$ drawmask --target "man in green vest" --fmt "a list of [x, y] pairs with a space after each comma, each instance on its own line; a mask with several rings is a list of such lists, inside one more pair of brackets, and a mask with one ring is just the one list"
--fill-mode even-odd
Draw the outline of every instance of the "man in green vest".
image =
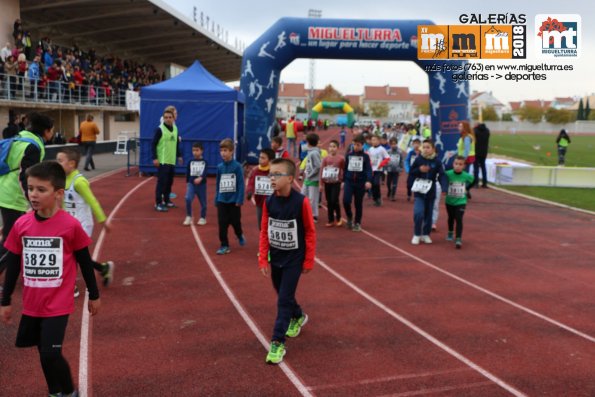
[[286, 122], [286, 128], [287, 148], [288, 152], [292, 154], [294, 158], [298, 158], [298, 150], [296, 139], [297, 139], [296, 135], [295, 126], [295, 117], [293, 116]]
[[173, 111], [166, 109], [163, 113], [163, 123], [156, 129], [152, 144], [152, 149], [153, 163], [158, 169], [158, 175], [156, 189], [156, 202], [155, 209], [160, 212], [167, 212], [169, 207], [175, 206], [171, 201], [170, 195], [175, 174], [176, 157], [181, 165], [182, 159], [179, 141], [178, 129], [174, 122], [175, 116]]
[[[6, 161], [11, 171], [6, 174], [0, 176], [0, 210], [2, 217], [2, 229], [3, 241], [5, 241], [16, 220], [27, 211], [29, 207], [26, 169], [44, 160], [45, 152], [44, 141], [50, 141], [54, 133], [52, 119], [44, 115], [33, 113], [29, 115], [30, 125], [29, 129], [21, 131], [17, 136], [24, 139], [14, 141], [11, 145]], [[7, 251], [2, 244], [0, 248], [0, 274], [5, 269], [4, 257]]]

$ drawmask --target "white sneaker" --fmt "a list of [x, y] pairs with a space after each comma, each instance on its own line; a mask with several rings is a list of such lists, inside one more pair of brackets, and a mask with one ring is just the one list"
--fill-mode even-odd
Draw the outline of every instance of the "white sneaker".
[[423, 235], [425, 236], [421, 236], [421, 241], [426, 244], [432, 244], [432, 240], [431, 239], [428, 235]]
[[188, 216], [186, 216], [184, 221], [183, 224], [185, 226], [190, 226], [192, 223], [192, 217]]
[[420, 236], [413, 236], [412, 241], [411, 239], [411, 244], [415, 245], [419, 245], [420, 241]]
[[197, 224], [202, 226], [207, 224], [207, 222], [205, 218], [200, 218], [197, 223]]

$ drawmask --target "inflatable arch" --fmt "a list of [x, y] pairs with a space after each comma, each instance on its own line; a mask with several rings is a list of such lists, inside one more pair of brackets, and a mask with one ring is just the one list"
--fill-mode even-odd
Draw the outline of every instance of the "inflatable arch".
[[[456, 152], [456, 143], [459, 136], [457, 127], [460, 120], [469, 119], [468, 101], [469, 91], [468, 80], [457, 81], [453, 78], [456, 70], [465, 61], [421, 61], [417, 59], [417, 25], [434, 25], [430, 20], [367, 20], [282, 18], [246, 49], [243, 56], [240, 89], [245, 95], [245, 132], [243, 146], [244, 159], [251, 163], [257, 163], [259, 149], [269, 147], [274, 126], [280, 71], [295, 59], [301, 58], [415, 61], [428, 75], [429, 85], [432, 134], [444, 163], [448, 163]], [[451, 67], [442, 68], [443, 64]]]
[[347, 126], [351, 128], [354, 123], [354, 109], [346, 102], [335, 102], [321, 101], [313, 107], [311, 112], [311, 116], [314, 121], [318, 120], [319, 113], [325, 108], [340, 109], [347, 115]]

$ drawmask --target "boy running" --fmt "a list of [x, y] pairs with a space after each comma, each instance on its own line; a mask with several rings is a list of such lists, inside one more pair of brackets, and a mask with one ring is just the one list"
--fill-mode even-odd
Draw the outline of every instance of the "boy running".
[[251, 200], [253, 196], [256, 205], [257, 221], [258, 227], [260, 231], [262, 216], [262, 210], [264, 202], [273, 192], [269, 176], [270, 168], [270, 162], [275, 159], [275, 152], [271, 149], [267, 148], [261, 150], [259, 157], [259, 165], [253, 169], [249, 177], [246, 189], [246, 194], [247, 200]]
[[345, 160], [343, 156], [337, 154], [339, 148], [339, 144], [336, 140], [332, 140], [329, 144], [328, 155], [323, 159], [321, 167], [321, 183], [324, 187], [325, 195], [328, 207], [328, 223], [324, 226], [328, 227], [337, 226], [342, 226], [341, 214], [339, 196], [340, 198], [341, 185], [343, 178]]
[[217, 207], [218, 217], [219, 237], [221, 245], [215, 254], [220, 255], [227, 254], [231, 252], [229, 245], [227, 230], [231, 224], [241, 246], [245, 246], [246, 241], [242, 231], [241, 220], [241, 207], [244, 201], [244, 183], [243, 170], [241, 164], [233, 159], [234, 149], [234, 144], [232, 140], [228, 138], [221, 141], [220, 146], [220, 154], [223, 160], [217, 167], [215, 203]]
[[296, 301], [295, 294], [300, 276], [311, 271], [314, 264], [316, 236], [311, 207], [308, 198], [292, 189], [296, 168], [292, 161], [285, 159], [274, 159], [270, 168], [271, 187], [275, 193], [264, 202], [259, 247], [259, 268], [264, 277], [269, 274], [269, 260], [267, 259], [270, 253], [270, 272], [274, 288], [278, 294], [277, 312], [270, 349], [265, 361], [271, 364], [280, 364], [286, 352], [285, 345], [285, 337], [297, 337], [308, 318]]
[[387, 197], [392, 201], [396, 201], [396, 193], [399, 175], [403, 168], [403, 157], [401, 152], [398, 146], [398, 142], [395, 137], [391, 137], [389, 141], [390, 145], [390, 148], [388, 152], [390, 158], [389, 162], [386, 167], [387, 171]]
[[[361, 222], [363, 214], [363, 198], [366, 191], [371, 188], [372, 174], [369, 155], [363, 151], [363, 145], [365, 141], [363, 135], [358, 135], [353, 138], [353, 150], [347, 154], [344, 167], [344, 185], [343, 204], [347, 218], [347, 228], [357, 232], [361, 231]], [[354, 200], [355, 210], [355, 223], [351, 206], [352, 200]]]
[[[102, 224], [107, 233], [112, 228], [106, 222], [106, 216], [100, 204], [92, 192], [89, 181], [78, 171], [78, 166], [81, 158], [81, 154], [76, 148], [66, 147], [60, 150], [57, 155], [57, 160], [64, 170], [66, 174], [66, 180], [63, 207], [67, 212], [78, 220], [86, 233], [91, 239], [94, 226], [94, 218], [97, 223]], [[113, 280], [114, 263], [111, 261], [100, 263], [93, 261], [93, 266], [96, 271], [100, 272], [103, 279], [104, 286], [109, 286]], [[78, 289], [75, 289], [75, 297], [79, 297]]]
[[27, 172], [28, 193], [33, 210], [18, 219], [7, 238], [5, 245], [8, 250], [8, 266], [0, 309], [0, 317], [9, 324], [12, 317], [11, 297], [22, 269], [23, 275], [23, 309], [16, 340], [16, 347], [37, 347], [50, 396], [76, 396], [69, 365], [61, 352], [69, 316], [74, 310], [74, 299], [72, 293], [74, 288], [78, 261], [89, 293], [88, 311], [93, 315], [97, 314], [100, 304], [99, 295], [88, 247], [91, 243], [80, 222], [60, 208], [64, 193], [66, 175], [62, 167], [56, 161], [47, 161], [30, 167]]
[[275, 158], [290, 158], [290, 155], [288, 151], [283, 148], [283, 140], [280, 136], [276, 136], [272, 138], [271, 143], [271, 148], [275, 153]]
[[207, 171], [208, 163], [203, 157], [203, 145], [199, 142], [195, 142], [192, 147], [193, 159], [188, 162], [186, 172], [186, 176], [187, 188], [185, 200], [186, 204], [186, 216], [183, 225], [189, 227], [192, 223], [192, 203], [195, 196], [198, 197], [201, 209], [200, 213], [200, 217], [197, 223], [199, 225], [206, 225], [207, 197]]
[[380, 138], [376, 135], [372, 135], [371, 140], [372, 146], [369, 148], [368, 153], [371, 163], [373, 175], [372, 188], [372, 196], [374, 201], [374, 205], [378, 207], [382, 205], [381, 196], [381, 186], [383, 174], [383, 167], [389, 162], [390, 158], [385, 148], [380, 145]]
[[307, 144], [307, 156], [305, 160], [304, 179], [302, 190], [302, 194], [308, 197], [312, 205], [314, 220], [315, 224], [318, 220], [318, 215], [320, 192], [319, 179], [320, 181], [320, 171], [322, 160], [321, 150], [318, 147], [319, 137], [316, 133], [311, 133], [306, 136]]
[[[408, 152], [404, 163], [404, 167], [407, 174], [410, 174], [411, 168], [414, 162], [421, 153], [421, 143], [420, 139], [416, 137], [412, 142], [412, 148]], [[409, 184], [407, 184], [407, 201], [410, 201], [411, 199], [412, 192], [411, 192]]]
[[457, 156], [454, 161], [452, 170], [446, 171], [446, 176], [448, 179], [448, 189], [445, 201], [448, 217], [448, 230], [447, 241], [452, 241], [454, 225], [456, 222], [455, 248], [460, 249], [462, 245], [463, 218], [467, 202], [467, 190], [474, 181], [474, 177], [465, 171], [465, 157]]

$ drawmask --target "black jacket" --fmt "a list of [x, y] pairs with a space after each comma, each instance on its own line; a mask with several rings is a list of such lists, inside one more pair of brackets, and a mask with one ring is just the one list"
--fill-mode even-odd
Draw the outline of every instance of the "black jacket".
[[485, 124], [481, 123], [476, 128], [475, 126], [474, 131], [476, 139], [475, 144], [475, 149], [476, 157], [483, 157], [483, 158], [487, 157], [488, 152], [489, 148], [489, 143], [490, 131]]

